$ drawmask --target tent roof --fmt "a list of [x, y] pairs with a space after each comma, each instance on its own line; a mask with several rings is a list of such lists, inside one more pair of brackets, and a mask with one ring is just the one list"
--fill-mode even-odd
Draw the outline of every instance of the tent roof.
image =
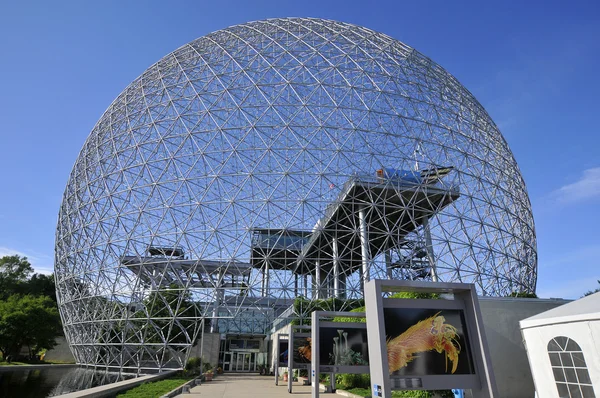
[[575, 322], [600, 319], [600, 292], [599, 292], [580, 299], [549, 310], [520, 321], [521, 328], [526, 328], [551, 324], [570, 322]]

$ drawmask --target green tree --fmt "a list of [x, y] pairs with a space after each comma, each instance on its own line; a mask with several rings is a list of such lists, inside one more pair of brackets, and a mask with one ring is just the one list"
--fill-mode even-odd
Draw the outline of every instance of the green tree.
[[23, 296], [13, 295], [6, 300], [0, 302], [0, 352], [5, 359], [7, 355], [18, 355], [23, 347], [28, 347], [30, 354], [35, 353], [42, 349], [50, 349], [56, 345], [55, 339], [62, 329], [56, 303], [48, 297], [27, 295]]
[[18, 255], [0, 257], [0, 299], [5, 299], [14, 294], [22, 294], [26, 291], [26, 287], [29, 276], [33, 273], [33, 269], [26, 257], [22, 257]]
[[[583, 297], [588, 296], [595, 293], [600, 292], [600, 287], [598, 288], [594, 289], [596, 290], [591, 290], [585, 293]], [[596, 281], [600, 284], [600, 280]]]
[[37, 273], [32, 275], [30, 279], [26, 282], [25, 286], [26, 294], [46, 296], [50, 298], [54, 301], [56, 301], [56, 290], [55, 283], [54, 274], [46, 275]]

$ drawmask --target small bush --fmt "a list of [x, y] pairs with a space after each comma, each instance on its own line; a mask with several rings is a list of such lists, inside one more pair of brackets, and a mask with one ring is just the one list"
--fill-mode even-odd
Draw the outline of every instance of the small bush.
[[203, 373], [205, 373], [212, 370], [213, 369], [213, 365], [212, 365], [207, 361], [203, 361], [203, 363], [202, 367]]
[[363, 388], [370, 389], [370, 378], [369, 374], [336, 374], [336, 386], [342, 389], [346, 390], [356, 388]]
[[197, 368], [200, 369], [201, 359], [200, 357], [192, 357], [190, 358], [189, 358], [186, 364], [185, 369], [189, 371]]

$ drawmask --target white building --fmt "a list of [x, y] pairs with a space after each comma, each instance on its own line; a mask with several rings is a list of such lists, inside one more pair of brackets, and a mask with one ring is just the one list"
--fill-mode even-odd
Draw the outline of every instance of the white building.
[[574, 397], [591, 398], [600, 397], [600, 292], [525, 319], [520, 322], [521, 329], [525, 342], [528, 357], [538, 397], [542, 398]]

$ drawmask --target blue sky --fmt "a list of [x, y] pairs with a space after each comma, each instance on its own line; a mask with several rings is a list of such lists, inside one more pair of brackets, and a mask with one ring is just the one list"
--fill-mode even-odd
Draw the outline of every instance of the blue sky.
[[596, 286], [600, 275], [600, 128], [596, 120], [600, 105], [600, 2], [500, 1], [491, 2], [433, 1], [243, 1], [182, 1], [12, 2], [1, 0], [0, 7], [0, 143], [0, 255], [17, 253], [27, 255], [37, 270], [50, 273], [53, 266], [54, 235], [61, 198], [70, 170], [89, 132], [113, 99], [135, 78], [163, 56], [191, 40], [230, 25], [272, 17], [305, 16], [333, 19], [361, 25], [387, 34], [417, 49], [447, 69], [478, 98], [502, 130], [522, 170], [533, 207], [537, 231], [539, 261], [538, 294], [542, 297], [576, 298]]

